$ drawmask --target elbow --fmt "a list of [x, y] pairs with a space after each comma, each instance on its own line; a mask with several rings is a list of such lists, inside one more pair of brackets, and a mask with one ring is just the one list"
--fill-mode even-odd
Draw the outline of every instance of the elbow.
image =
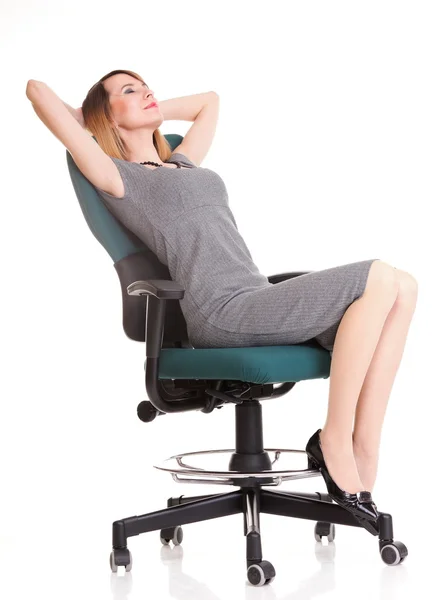
[[26, 91], [26, 96], [27, 96], [29, 100], [30, 98], [31, 100], [30, 95], [34, 86], [35, 81], [34, 80], [30, 80], [27, 82]]
[[37, 86], [40, 82], [36, 80], [32, 80], [32, 79], [27, 82], [26, 93], [27, 97], [31, 100], [32, 99], [31, 96], [33, 91]]

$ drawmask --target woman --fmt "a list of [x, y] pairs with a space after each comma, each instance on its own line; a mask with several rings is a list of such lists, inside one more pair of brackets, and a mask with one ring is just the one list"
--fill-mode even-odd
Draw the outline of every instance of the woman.
[[[27, 95], [38, 115], [70, 152], [79, 168], [96, 189], [111, 212], [143, 241], [169, 269], [172, 279], [183, 284], [186, 291], [181, 307], [186, 320], [191, 343], [197, 348], [298, 344], [312, 339], [332, 353], [328, 410], [324, 427], [313, 434], [306, 447], [310, 467], [321, 470], [331, 498], [364, 521], [375, 521], [379, 514], [370, 494], [376, 478], [380, 437], [386, 406], [403, 351], [417, 296], [417, 282], [411, 275], [377, 259], [369, 259], [295, 277], [273, 285], [258, 269], [238, 229], [229, 205], [226, 187], [220, 176], [212, 170], [197, 166], [206, 153], [216, 126], [218, 97], [211, 92], [189, 131], [173, 154], [159, 127], [164, 119], [153, 95], [140, 76], [131, 71], [116, 70], [104, 76], [90, 89], [80, 109], [75, 111], [66, 105], [43, 83], [29, 81]], [[97, 142], [70, 116], [70, 109], [96, 138]]]

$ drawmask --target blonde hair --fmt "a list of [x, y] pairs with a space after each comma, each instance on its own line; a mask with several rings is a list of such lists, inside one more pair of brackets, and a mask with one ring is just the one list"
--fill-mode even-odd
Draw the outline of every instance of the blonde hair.
[[[103, 84], [104, 81], [113, 75], [121, 73], [127, 74], [137, 79], [142, 82], [145, 82], [139, 75], [132, 71], [124, 70], [114, 70], [104, 76], [90, 88], [82, 104], [82, 110], [85, 126], [96, 139], [98, 144], [108, 156], [124, 160], [128, 160], [127, 154], [124, 143], [119, 133], [112, 124], [112, 116], [108, 93]], [[169, 143], [159, 129], [156, 129], [153, 134], [153, 142], [162, 162], [169, 159], [172, 153]]]

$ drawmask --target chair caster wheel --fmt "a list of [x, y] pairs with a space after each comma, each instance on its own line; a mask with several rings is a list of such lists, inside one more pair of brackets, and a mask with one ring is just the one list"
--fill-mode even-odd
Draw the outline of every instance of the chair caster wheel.
[[335, 524], [327, 522], [316, 522], [314, 529], [314, 536], [317, 542], [322, 542], [322, 536], [327, 536], [327, 542], [333, 542], [335, 537]]
[[380, 551], [381, 557], [384, 562], [389, 565], [396, 565], [402, 563], [408, 554], [408, 549], [402, 542], [396, 541], [390, 542], [382, 542], [380, 545]]
[[160, 532], [160, 539], [163, 545], [169, 545], [169, 542], [172, 541], [174, 545], [180, 545], [183, 539], [183, 531], [181, 526], [176, 526], [176, 527], [161, 529]]
[[150, 422], [154, 420], [159, 413], [155, 407], [154, 407], [150, 401], [141, 401], [137, 408], [137, 414], [140, 420], [144, 422]]
[[125, 566], [125, 571], [127, 572], [131, 571], [132, 567], [132, 556], [130, 551], [126, 548], [120, 548], [116, 549], [113, 549], [110, 555], [110, 566], [113, 573], [117, 573], [118, 569], [118, 566]]
[[261, 562], [256, 564], [250, 565], [247, 571], [247, 576], [249, 583], [255, 586], [261, 586], [266, 585], [272, 582], [275, 578], [276, 573], [274, 567], [269, 561], [263, 560]]

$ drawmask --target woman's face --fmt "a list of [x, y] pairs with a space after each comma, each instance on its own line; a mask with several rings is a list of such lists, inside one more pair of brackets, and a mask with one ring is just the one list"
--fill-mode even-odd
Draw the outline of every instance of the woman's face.
[[157, 101], [152, 90], [143, 82], [129, 75], [123, 74], [117, 74], [107, 79], [103, 84], [106, 90], [109, 94], [109, 100], [115, 125], [121, 128], [130, 130], [148, 127], [153, 130], [157, 129], [163, 121], [163, 117], [158, 106], [153, 107], [149, 109], [143, 109], [150, 103]]

